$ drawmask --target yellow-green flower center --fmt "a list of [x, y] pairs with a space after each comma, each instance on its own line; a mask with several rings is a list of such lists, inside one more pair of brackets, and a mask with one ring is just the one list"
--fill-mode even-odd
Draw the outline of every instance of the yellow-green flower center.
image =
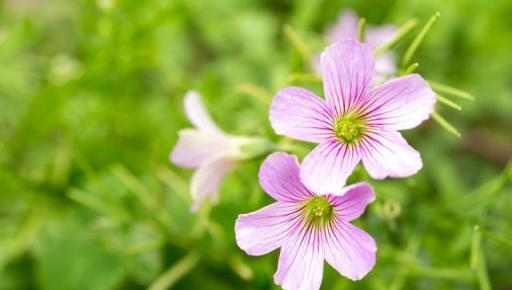
[[346, 144], [351, 144], [358, 140], [361, 136], [362, 137], [365, 131], [365, 122], [360, 118], [356, 115], [352, 114], [347, 115], [342, 117], [336, 121], [335, 128], [335, 132], [337, 139]]
[[334, 211], [332, 206], [330, 202], [324, 197], [316, 197], [311, 199], [306, 202], [305, 211], [306, 218], [308, 222], [312, 223], [316, 226], [321, 226], [328, 225], [331, 221], [334, 215]]

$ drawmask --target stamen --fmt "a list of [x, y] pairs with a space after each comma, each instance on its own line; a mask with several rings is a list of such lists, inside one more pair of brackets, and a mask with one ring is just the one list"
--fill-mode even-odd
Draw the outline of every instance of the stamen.
[[331, 221], [334, 215], [334, 211], [329, 201], [324, 197], [316, 197], [308, 200], [304, 209], [306, 218], [308, 222], [312, 223], [316, 226], [323, 226], [328, 225]]
[[344, 116], [336, 121], [335, 128], [335, 132], [337, 139], [346, 144], [351, 144], [358, 140], [361, 136], [362, 137], [365, 131], [365, 122], [354, 114], [349, 114]]

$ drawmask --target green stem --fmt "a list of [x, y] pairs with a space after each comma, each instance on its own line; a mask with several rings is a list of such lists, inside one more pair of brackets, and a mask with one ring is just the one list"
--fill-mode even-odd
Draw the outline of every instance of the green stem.
[[433, 112], [432, 115], [433, 118], [438, 124], [449, 132], [453, 134], [457, 137], [460, 138], [461, 136], [460, 132], [453, 126], [443, 117], [438, 113], [437, 112]]
[[501, 236], [499, 236], [494, 233], [483, 228], [480, 229], [480, 230], [483, 235], [489, 238], [494, 241], [506, 246], [511, 247], [512, 247], [512, 241]]
[[431, 81], [429, 81], [429, 85], [433, 88], [432, 89], [441, 93], [451, 95], [455, 97], [458, 97], [465, 100], [472, 101], [475, 99], [474, 96], [467, 92], [446, 85]]
[[149, 286], [147, 290], [163, 290], [172, 288], [173, 285], [193, 269], [198, 263], [200, 259], [200, 254], [193, 252], [191, 252], [182, 259], [172, 266], [165, 272], [160, 276]]
[[412, 64], [408, 67], [405, 70], [401, 75], [407, 75], [412, 73], [418, 68], [419, 64], [418, 63], [414, 63]]
[[302, 81], [302, 82], [315, 83], [322, 83], [322, 79], [317, 75], [313, 74], [291, 74], [289, 77], [289, 81], [290, 83], [294, 83]]
[[359, 37], [359, 41], [363, 43], [367, 40], [365, 40], [366, 32], [366, 19], [364, 18], [360, 18], [358, 25]]
[[451, 108], [459, 111], [462, 109], [461, 106], [454, 102], [438, 94], [436, 94], [436, 97], [439, 102]]
[[289, 139], [284, 139], [284, 141], [282, 141], [275, 145], [274, 149], [277, 151], [282, 151], [303, 155], [307, 154], [310, 150], [307, 148], [303, 146], [292, 143]]
[[486, 259], [483, 250], [480, 250], [479, 255], [479, 264], [476, 275], [479, 282], [480, 288], [482, 290], [492, 290], [488, 274], [487, 267]]
[[472, 237], [471, 241], [470, 260], [470, 267], [472, 270], [476, 270], [479, 264], [480, 253], [481, 249], [481, 241], [482, 233], [478, 225], [475, 225], [474, 228]]
[[283, 29], [284, 32], [293, 45], [302, 56], [306, 62], [307, 63], [312, 67], [313, 67], [313, 58], [311, 53], [306, 43], [303, 39], [298, 32], [289, 25], [285, 25]]
[[166, 166], [162, 166], [158, 168], [157, 173], [158, 178], [177, 194], [186, 202], [191, 203], [192, 201], [191, 197], [188, 193], [189, 191], [189, 187], [187, 183], [177, 174], [169, 168], [165, 167]]
[[432, 26], [440, 15], [440, 13], [436, 12], [429, 20], [407, 49], [402, 62], [402, 67], [404, 67], [408, 66], [411, 60], [419, 46]]
[[389, 42], [378, 48], [374, 51], [374, 56], [379, 56], [388, 51], [392, 49], [418, 24], [418, 20], [416, 19], [412, 19], [407, 22], [400, 27], [397, 32], [394, 36]]
[[466, 216], [472, 212], [480, 210], [488, 204], [488, 201], [493, 200], [494, 196], [498, 193], [509, 184], [512, 180], [512, 159], [502, 172], [502, 173], [492, 179], [481, 185], [477, 188], [462, 198], [459, 198], [457, 202], [457, 212], [462, 215]]
[[272, 97], [273, 99], [272, 93], [271, 93], [264, 88], [260, 86], [254, 84], [248, 83], [244, 83], [237, 86], [236, 89], [237, 92], [247, 94], [247, 95], [252, 97], [267, 106], [272, 102]]

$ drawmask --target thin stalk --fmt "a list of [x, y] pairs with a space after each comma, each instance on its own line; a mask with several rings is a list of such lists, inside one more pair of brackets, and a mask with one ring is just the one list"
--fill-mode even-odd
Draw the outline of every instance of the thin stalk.
[[473, 231], [471, 242], [470, 259], [470, 269], [475, 270], [477, 270], [479, 263], [480, 254], [481, 248], [481, 243], [482, 233], [478, 225], [475, 225]]
[[418, 35], [415, 38], [406, 51], [404, 57], [402, 61], [402, 66], [404, 67], [408, 66], [411, 60], [419, 46], [432, 26], [440, 15], [440, 13], [436, 12], [429, 20], [425, 25]]
[[176, 283], [193, 269], [198, 263], [200, 259], [200, 254], [193, 252], [191, 252], [182, 259], [173, 265], [165, 272], [160, 276], [151, 284], [147, 290], [160, 290], [171, 289]]
[[418, 63], [414, 63], [408, 66], [402, 74], [403, 75], [407, 75], [412, 73], [418, 68], [419, 64]]
[[358, 25], [359, 37], [359, 41], [363, 43], [367, 40], [365, 38], [366, 34], [366, 22], [367, 22], [365, 18], [360, 18]]
[[475, 97], [469, 93], [459, 89], [451, 87], [446, 85], [431, 81], [429, 81], [429, 85], [433, 88], [432, 89], [438, 92], [456, 97], [470, 101], [474, 101]]
[[451, 108], [459, 111], [462, 110], [461, 106], [454, 102], [438, 94], [436, 94], [436, 97], [439, 102]]
[[511, 247], [512, 247], [512, 240], [507, 239], [501, 236], [499, 236], [494, 233], [483, 228], [480, 229], [480, 230], [483, 235], [489, 238], [494, 241], [506, 246]]
[[173, 171], [166, 167], [162, 166], [158, 169], [157, 174], [158, 178], [177, 194], [186, 202], [190, 203], [193, 201], [189, 193], [188, 195], [189, 189], [188, 184], [178, 175]]
[[462, 198], [458, 200], [457, 213], [467, 215], [473, 211], [480, 209], [488, 203], [488, 201], [493, 199], [493, 196], [499, 192], [512, 181], [512, 159], [504, 169], [501, 174], [486, 182]]
[[248, 83], [244, 83], [237, 86], [236, 89], [237, 92], [246, 94], [252, 97], [260, 102], [265, 105], [269, 105], [272, 101], [272, 95], [269, 91], [262, 87], [257, 85]]
[[302, 81], [302, 82], [317, 83], [322, 83], [322, 79], [318, 76], [314, 74], [291, 74], [289, 77], [289, 83], [294, 83]]
[[437, 112], [433, 112], [432, 115], [433, 118], [438, 124], [449, 132], [453, 134], [457, 137], [460, 138], [461, 136], [460, 132], [443, 117], [438, 113]]
[[298, 32], [289, 25], [285, 25], [283, 29], [284, 33], [304, 59], [312, 68], [313, 66], [313, 58], [308, 46], [307, 45], [303, 38], [302, 38]]
[[476, 275], [479, 282], [480, 288], [480, 290], [490, 290], [492, 289], [489, 278], [488, 274], [487, 267], [486, 259], [484, 254], [483, 249], [481, 249], [479, 257], [479, 264]]
[[407, 22], [400, 27], [397, 32], [394, 36], [389, 42], [378, 48], [374, 51], [374, 56], [379, 56], [388, 51], [392, 49], [411, 31], [416, 27], [418, 23], [418, 19], [412, 19]]

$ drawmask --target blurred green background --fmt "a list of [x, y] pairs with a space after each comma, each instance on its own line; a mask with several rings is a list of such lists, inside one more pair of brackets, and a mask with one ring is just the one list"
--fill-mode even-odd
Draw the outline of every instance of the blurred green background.
[[[192, 171], [176, 168], [167, 160], [180, 128], [190, 127], [182, 108], [182, 97], [188, 89], [198, 89], [217, 123], [231, 134], [266, 135], [278, 141], [268, 123], [268, 103], [277, 89], [289, 85], [289, 74], [311, 72], [282, 29], [288, 23], [304, 38], [312, 52], [319, 53], [325, 44], [324, 31], [346, 7], [367, 18], [370, 25], [389, 23], [400, 25], [417, 16], [421, 25], [396, 48], [401, 56], [414, 35], [436, 10], [442, 14], [413, 59], [421, 64], [418, 71], [426, 78], [467, 90], [476, 96], [475, 102], [461, 102], [461, 113], [439, 104], [437, 110], [463, 133], [459, 140], [431, 120], [405, 134], [411, 144], [422, 153], [425, 168], [417, 175], [409, 179], [373, 181], [378, 197], [357, 224], [376, 238], [379, 248], [377, 265], [363, 281], [353, 283], [326, 266], [322, 289], [512, 289], [512, 166], [506, 167], [512, 153], [512, 1], [470, 0], [466, 1], [426, 0], [368, 1], [312, 0], [99, 0], [95, 1], [39, 0], [5, 0], [0, 2], [0, 289], [85, 290], [130, 289], [279, 289], [271, 279], [277, 265], [278, 252], [260, 257], [246, 256], [235, 244], [233, 228], [237, 215], [258, 209], [272, 201], [260, 190], [256, 176], [262, 158], [244, 163], [228, 176], [222, 186], [220, 204], [205, 207], [196, 215], [189, 213], [188, 181]], [[369, 179], [360, 169], [353, 180]], [[297, 83], [311, 88], [321, 93], [319, 85]]]

